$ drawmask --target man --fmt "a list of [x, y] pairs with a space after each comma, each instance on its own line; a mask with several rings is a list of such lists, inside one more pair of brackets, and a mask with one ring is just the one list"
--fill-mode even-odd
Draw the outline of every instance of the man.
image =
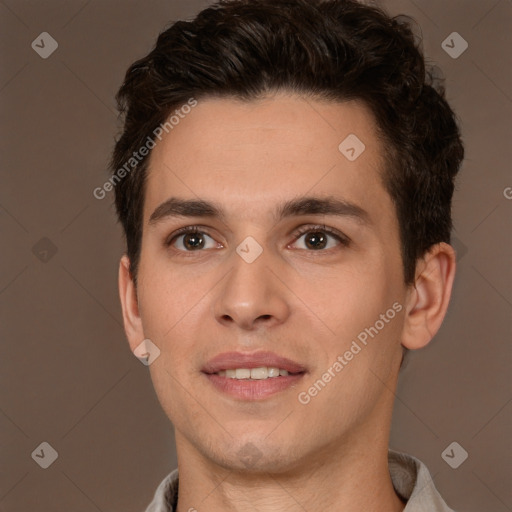
[[126, 235], [128, 253], [121, 258], [119, 277], [124, 323], [131, 350], [148, 362], [158, 399], [175, 428], [178, 469], [164, 479], [147, 511], [343, 511], [449, 511], [421, 461], [387, 450], [394, 394], [404, 351], [426, 346], [440, 327], [448, 306], [455, 270], [455, 256], [450, 241], [452, 192], [464, 151], [454, 115], [428, 73], [407, 23], [351, 0], [230, 0], [212, 5], [190, 22], [179, 21], [160, 35], [153, 51], [130, 67], [117, 99], [125, 117], [124, 131], [116, 145], [112, 165], [117, 210]]

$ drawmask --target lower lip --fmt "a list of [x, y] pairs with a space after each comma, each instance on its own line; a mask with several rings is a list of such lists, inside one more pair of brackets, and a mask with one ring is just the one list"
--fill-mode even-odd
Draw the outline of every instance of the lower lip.
[[299, 374], [275, 377], [259, 380], [244, 380], [222, 377], [216, 374], [205, 374], [208, 379], [216, 389], [233, 397], [244, 400], [258, 400], [263, 399], [289, 388], [298, 383], [304, 374]]

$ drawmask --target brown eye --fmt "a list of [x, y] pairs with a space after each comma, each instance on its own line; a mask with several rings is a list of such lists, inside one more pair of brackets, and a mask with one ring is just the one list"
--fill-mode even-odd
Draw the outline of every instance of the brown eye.
[[182, 242], [184, 247], [188, 250], [194, 250], [199, 249], [204, 247], [205, 241], [203, 235], [199, 233], [188, 233], [183, 236], [183, 240]]
[[173, 235], [166, 244], [175, 248], [180, 251], [187, 252], [201, 251], [203, 249], [209, 249], [217, 247], [217, 245], [213, 238], [203, 232], [192, 227], [184, 228]]
[[293, 245], [298, 245], [298, 249], [303, 249], [311, 251], [321, 251], [326, 249], [328, 250], [340, 246], [348, 246], [350, 241], [347, 237], [342, 234], [323, 226], [312, 226], [301, 229], [296, 235], [296, 240]]
[[320, 232], [310, 232], [305, 235], [305, 243], [308, 248], [313, 249], [324, 249], [327, 244], [328, 240], [324, 233]]

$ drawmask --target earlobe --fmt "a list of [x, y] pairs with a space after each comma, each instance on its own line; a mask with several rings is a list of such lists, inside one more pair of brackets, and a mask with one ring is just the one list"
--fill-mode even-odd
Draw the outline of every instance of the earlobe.
[[125, 254], [120, 260], [119, 271], [119, 292], [122, 309], [125, 332], [132, 351], [145, 339], [144, 336], [137, 298], [136, 288], [130, 272], [130, 261]]
[[412, 350], [422, 348], [427, 345], [438, 331], [446, 314], [448, 307], [455, 274], [456, 264], [455, 251], [450, 245], [443, 242], [435, 245], [428, 251], [422, 259], [418, 261], [414, 285], [410, 287], [408, 294], [402, 339], [402, 346]]

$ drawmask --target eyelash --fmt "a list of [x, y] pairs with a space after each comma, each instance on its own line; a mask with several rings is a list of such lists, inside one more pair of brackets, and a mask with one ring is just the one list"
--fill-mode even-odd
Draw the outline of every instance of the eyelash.
[[[324, 225], [312, 225], [308, 226], [304, 226], [298, 229], [294, 234], [294, 243], [304, 234], [318, 232], [324, 232], [337, 240], [342, 246], [347, 247], [350, 245], [351, 241], [348, 237], [339, 232]], [[192, 226], [187, 226], [176, 231], [165, 240], [164, 245], [169, 248], [176, 240], [180, 236], [188, 234], [205, 234], [211, 237], [206, 230], [205, 230], [199, 226], [196, 225]], [[183, 252], [188, 253], [201, 252], [203, 251], [184, 251], [176, 249], [178, 252], [183, 253]], [[317, 251], [313, 250], [307, 252], [325, 252], [331, 250], [329, 249], [325, 250], [321, 249]]]

